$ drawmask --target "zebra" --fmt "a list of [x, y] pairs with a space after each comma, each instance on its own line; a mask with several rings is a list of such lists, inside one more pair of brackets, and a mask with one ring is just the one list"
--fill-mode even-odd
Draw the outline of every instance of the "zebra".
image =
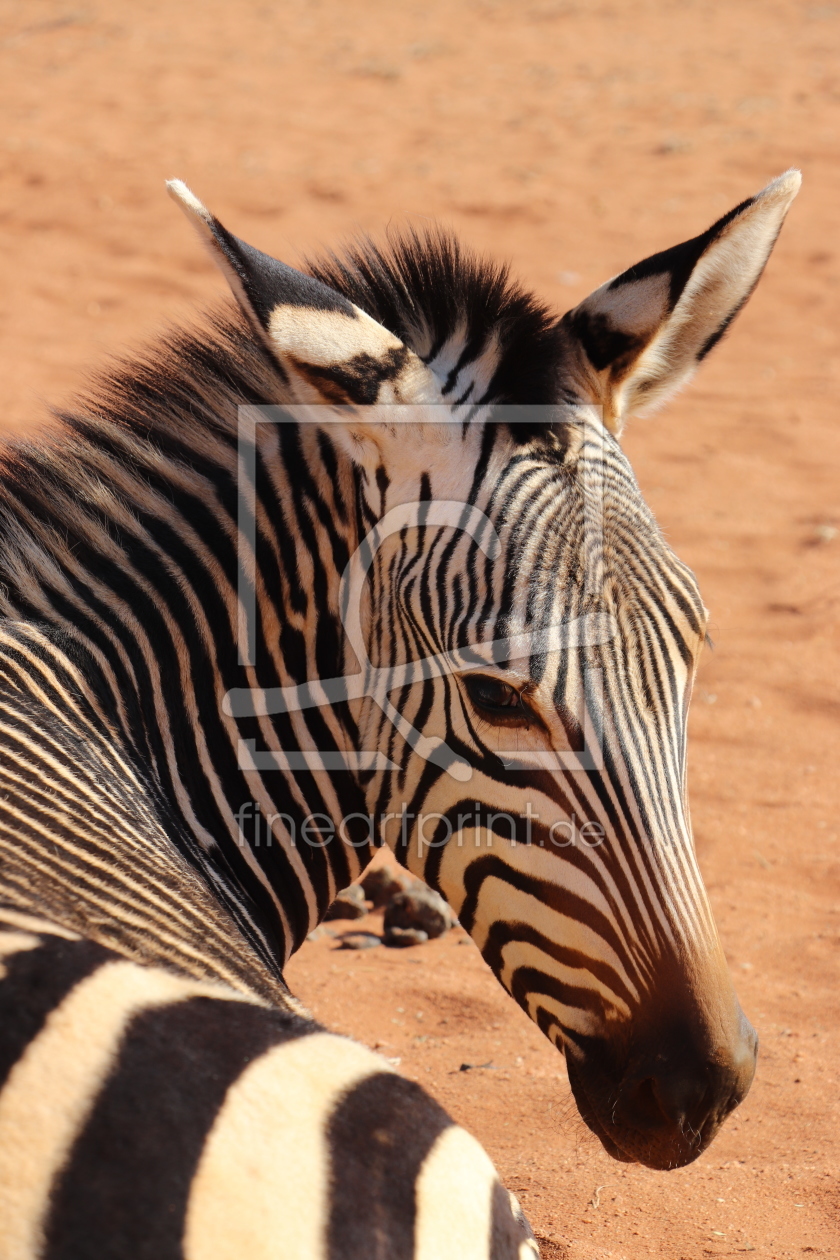
[[47, 436], [6, 445], [0, 474], [0, 1258], [380, 1260], [524, 1260], [539, 1253], [528, 1223], [481, 1147], [420, 1088], [367, 1048], [323, 1029], [287, 989], [284, 964], [382, 844], [448, 901], [501, 983], [564, 1056], [577, 1109], [611, 1157], [657, 1169], [681, 1167], [699, 1156], [752, 1083], [758, 1041], [736, 998], [695, 858], [686, 797], [686, 710], [708, 619], [693, 573], [671, 551], [641, 495], [619, 441], [626, 418], [664, 403], [717, 343], [754, 289], [801, 181], [790, 170], [696, 237], [635, 264], [560, 317], [515, 282], [505, 267], [477, 258], [441, 229], [364, 240], [296, 270], [232, 236], [181, 181], [168, 186], [228, 279], [237, 303], [104, 373]]

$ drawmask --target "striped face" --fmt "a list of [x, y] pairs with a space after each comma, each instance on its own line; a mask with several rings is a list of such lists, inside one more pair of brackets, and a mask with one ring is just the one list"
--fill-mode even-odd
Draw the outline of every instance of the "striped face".
[[[464, 451], [475, 440], [489, 453], [482, 485], [459, 487], [493, 524], [502, 546], [491, 560], [474, 539], [447, 527], [407, 530], [383, 543], [375, 565], [367, 607], [368, 657], [386, 681], [357, 711], [360, 745], [383, 752], [398, 765], [371, 776], [367, 805], [403, 862], [444, 894], [506, 989], [565, 1054], [581, 1111], [612, 1153], [664, 1168], [696, 1156], [751, 1080], [755, 1048], [733, 993], [694, 855], [686, 798], [685, 741], [688, 700], [707, 621], [695, 579], [663, 541], [615, 438], [582, 426], [517, 444], [510, 431], [490, 424], [480, 435], [452, 433], [448, 464], [474, 467]], [[670, 1101], [664, 1091], [693, 1088], [663, 1079], [662, 1062], [705, 1080], [731, 1059], [699, 1101], [678, 1099], [687, 1119], [669, 1130], [660, 1118]], [[396, 687], [406, 660], [445, 660], [439, 675]], [[602, 512], [596, 542], [587, 547], [587, 484], [600, 480]], [[432, 742], [435, 761], [417, 752], [405, 727]], [[434, 472], [427, 474], [432, 499], [436, 499]], [[398, 720], [381, 702], [386, 691]]]
[[318, 278], [302, 277], [236, 240], [181, 186], [173, 190], [196, 221], [283, 375], [281, 400], [301, 423], [308, 475], [351, 488], [329, 525], [341, 538], [343, 582], [337, 571], [322, 615], [336, 618], [344, 634], [346, 690], [333, 710], [379, 837], [451, 902], [504, 986], [566, 1055], [571, 1083], [583, 1116], [613, 1156], [666, 1169], [695, 1159], [749, 1087], [757, 1042], [737, 1003], [697, 867], [686, 806], [685, 745], [687, 705], [707, 619], [694, 577], [668, 548], [645, 505], [616, 439], [628, 414], [658, 404], [685, 381], [726, 330], [757, 281], [799, 182], [791, 173], [732, 211], [703, 235], [634, 266], [555, 322], [515, 290], [499, 296], [499, 274], [460, 274], [461, 305], [446, 290], [447, 244], [412, 242], [390, 259], [374, 251], [320, 267]]

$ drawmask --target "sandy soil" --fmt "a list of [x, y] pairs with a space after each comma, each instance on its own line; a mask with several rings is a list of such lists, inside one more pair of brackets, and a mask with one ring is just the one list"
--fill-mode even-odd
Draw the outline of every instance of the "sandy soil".
[[306, 946], [290, 968], [294, 987], [322, 1019], [384, 1049], [480, 1137], [525, 1205], [548, 1255], [573, 1260], [692, 1260], [705, 1255], [786, 1257], [840, 1253], [838, 961], [840, 926], [838, 615], [840, 595], [840, 425], [837, 414], [840, 179], [840, 6], [784, 0], [738, 0], [736, 4], [639, 0], [434, 0], [385, 6], [359, 0], [91, 3], [6, 0], [0, 7], [0, 421], [12, 427], [36, 423], [79, 382], [87, 366], [220, 295], [221, 285], [161, 187], [164, 177], [183, 176], [237, 233], [286, 259], [354, 232], [413, 217], [444, 219], [476, 245], [511, 260], [523, 278], [561, 308], [637, 258], [692, 234], [789, 165], [802, 166], [806, 182], [758, 294], [696, 383], [664, 416], [634, 426], [626, 441], [643, 486], [677, 550], [697, 571], [714, 618], [715, 651], [705, 657], [691, 720], [691, 786], [698, 850], [743, 1001], [763, 1040], [754, 1090], [708, 1153], [695, 1166], [667, 1175], [612, 1164], [575, 1116], [561, 1060], [500, 989], [459, 933], [412, 951], [339, 952], [328, 935]]

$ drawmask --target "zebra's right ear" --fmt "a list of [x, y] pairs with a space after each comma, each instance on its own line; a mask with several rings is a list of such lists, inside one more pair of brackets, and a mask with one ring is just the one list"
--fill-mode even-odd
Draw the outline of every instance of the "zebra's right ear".
[[439, 389], [431, 371], [395, 336], [335, 290], [237, 239], [214, 217], [182, 181], [168, 181], [168, 191], [192, 221], [230, 285], [243, 310], [282, 367], [298, 403], [369, 406], [380, 404], [417, 404], [440, 401]]

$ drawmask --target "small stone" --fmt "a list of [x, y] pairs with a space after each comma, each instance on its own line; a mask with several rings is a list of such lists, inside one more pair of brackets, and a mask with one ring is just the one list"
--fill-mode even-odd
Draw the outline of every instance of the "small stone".
[[358, 931], [343, 934], [340, 938], [339, 949], [356, 950], [363, 950], [376, 947], [382, 944], [382, 938], [373, 933]]
[[335, 937], [336, 933], [332, 930], [322, 925], [317, 927], [307, 935], [307, 941], [316, 941], [326, 935], [328, 937]]
[[415, 928], [408, 928], [392, 927], [385, 930], [384, 941], [385, 946], [401, 948], [412, 946], [424, 943], [429, 940], [428, 932]]
[[385, 906], [392, 898], [402, 892], [418, 887], [424, 887], [421, 882], [404, 869], [391, 866], [379, 866], [367, 872], [362, 879], [361, 884], [364, 894], [373, 904], [374, 908]]
[[358, 885], [352, 885], [340, 892], [328, 909], [324, 920], [347, 919], [354, 919], [361, 918], [369, 911], [362, 888]]
[[437, 893], [425, 886], [400, 893], [390, 899], [385, 911], [384, 924], [386, 933], [392, 928], [421, 930], [431, 939], [441, 936], [456, 922], [455, 918], [449, 906]]

